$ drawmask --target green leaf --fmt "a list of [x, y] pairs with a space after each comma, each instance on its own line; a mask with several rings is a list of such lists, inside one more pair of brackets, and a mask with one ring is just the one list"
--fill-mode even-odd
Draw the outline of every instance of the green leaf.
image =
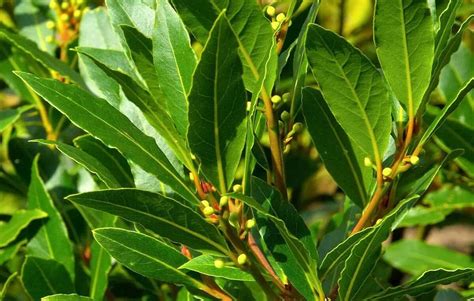
[[8, 245], [16, 239], [22, 230], [26, 228], [31, 222], [35, 220], [42, 219], [48, 216], [47, 213], [38, 209], [32, 210], [18, 210], [12, 215], [10, 220], [6, 223], [0, 225], [0, 247], [4, 247]]
[[41, 220], [42, 227], [32, 240], [27, 244], [27, 254], [46, 259], [53, 259], [60, 263], [65, 267], [72, 279], [74, 279], [74, 257], [72, 245], [69, 239], [67, 229], [59, 212], [47, 191], [44, 183], [40, 176], [38, 166], [39, 156], [37, 156], [33, 163], [31, 174], [31, 180], [28, 192], [28, 208], [42, 210], [48, 214], [48, 220]]
[[155, 23], [153, 33], [153, 58], [157, 74], [163, 94], [166, 100], [168, 110], [180, 134], [184, 137], [188, 128], [187, 96], [191, 88], [193, 73], [196, 66], [196, 58], [193, 49], [191, 48], [189, 36], [179, 17], [167, 0], [158, 0], [157, 5]]
[[437, 116], [430, 124], [428, 128], [424, 131], [423, 135], [419, 143], [423, 146], [431, 137], [443, 124], [449, 115], [459, 106], [462, 101], [474, 87], [474, 78], [471, 78], [468, 82], [464, 84], [458, 92], [456, 96], [450, 103], [446, 104], [442, 110]]
[[197, 250], [211, 252], [219, 254], [229, 254], [223, 237], [219, 233], [216, 227], [208, 223], [198, 214], [188, 207], [170, 198], [155, 193], [133, 189], [119, 189], [115, 190], [106, 190], [77, 194], [66, 198], [77, 204], [119, 216], [130, 221], [138, 223], [153, 231], [159, 235], [180, 243]]
[[32, 106], [23, 106], [23, 107], [12, 109], [1, 110], [0, 113], [0, 133], [4, 131], [7, 128], [15, 123], [20, 117], [22, 113], [32, 108], [30, 107]]
[[218, 16], [216, 9], [213, 5], [213, 1], [203, 0], [198, 1], [176, 0], [172, 0], [173, 3], [181, 17], [183, 21], [197, 40], [204, 45], [206, 42], [210, 31], [214, 23]]
[[91, 258], [90, 267], [91, 279], [89, 295], [94, 300], [103, 300], [106, 291], [108, 286], [108, 273], [110, 272], [112, 265], [112, 260], [110, 255], [94, 240], [91, 244]]
[[[201, 274], [208, 275], [214, 277], [219, 277], [231, 280], [242, 281], [254, 281], [252, 275], [234, 266], [227, 265], [221, 268], [215, 267], [214, 262], [217, 258], [213, 256], [207, 255], [202, 255], [192, 259], [178, 268], [197, 272]], [[228, 263], [232, 264], [231, 262]]]
[[339, 294], [340, 300], [348, 301], [349, 300], [357, 300], [366, 296], [359, 296], [359, 291], [368, 278], [374, 268], [380, 257], [382, 242], [386, 240], [397, 222], [413, 205], [417, 200], [420, 197], [416, 195], [401, 202], [400, 205], [375, 226], [371, 227], [371, 229], [364, 238], [360, 239], [353, 248], [350, 255], [346, 260], [345, 265], [338, 282], [339, 286]]
[[107, 0], [106, 3], [112, 22], [116, 25], [125, 25], [136, 28], [143, 34], [147, 37], [150, 38], [152, 34], [153, 26], [155, 19], [155, 14], [152, 8], [145, 3], [141, 0]]
[[[323, 95], [336, 119], [349, 137], [360, 146], [364, 154], [376, 162], [381, 161], [381, 157], [387, 148], [391, 127], [390, 111], [391, 105], [385, 85], [380, 74], [365, 56], [341, 37], [317, 25], [310, 25], [307, 38], [307, 55], [314, 75], [319, 83]], [[365, 158], [356, 158], [360, 161]]]
[[23, 240], [12, 243], [5, 247], [0, 249], [0, 266], [1, 266], [6, 262], [13, 258], [18, 252], [23, 245], [26, 244], [27, 240]]
[[19, 273], [15, 272], [9, 276], [6, 280], [3, 285], [2, 290], [0, 290], [0, 299], [3, 300], [6, 296], [8, 289], [11, 283], [17, 278], [18, 274]]
[[187, 258], [176, 250], [170, 247], [158, 240], [144, 234], [117, 228], [102, 228], [94, 230], [94, 237], [103, 248], [113, 257], [119, 262], [133, 271], [147, 277], [167, 282], [183, 284], [196, 287], [200, 287], [200, 283], [177, 268], [187, 262]]
[[444, 11], [440, 14], [439, 19], [439, 29], [436, 33], [435, 38], [435, 59], [439, 58], [441, 53], [445, 48], [451, 35], [452, 29], [457, 13], [457, 11], [461, 5], [463, 1], [461, 0], [451, 0], [448, 4]]
[[81, 76], [66, 64], [58, 59], [43, 51], [39, 49], [34, 42], [20, 35], [13, 33], [8, 30], [4, 28], [0, 28], [0, 39], [4, 40], [8, 42], [14, 46], [22, 52], [30, 56], [46, 68], [51, 69], [66, 77], [67, 77], [79, 85], [84, 86]]
[[430, 80], [434, 54], [434, 41], [433, 24], [426, 1], [398, 0], [377, 0], [376, 5], [374, 23], [376, 51], [385, 76], [396, 96], [411, 116], [416, 113]]
[[189, 144], [193, 153], [199, 158], [202, 171], [209, 181], [218, 187], [221, 192], [226, 192], [228, 187], [232, 184], [245, 142], [246, 128], [246, 95], [242, 80], [242, 66], [237, 52], [238, 44], [234, 37], [226, 16], [221, 15], [215, 24], [202, 54], [194, 76], [192, 88], [189, 97], [189, 126], [187, 135]]
[[92, 155], [100, 161], [114, 176], [120, 184], [119, 188], [120, 187], [133, 187], [134, 183], [133, 176], [131, 172], [130, 167], [127, 161], [116, 149], [108, 147], [98, 140], [92, 136], [88, 135], [84, 135], [77, 138], [73, 141], [76, 146], [82, 150], [90, 155]]
[[423, 201], [426, 204], [430, 205], [431, 207], [441, 209], [445, 208], [452, 209], [460, 209], [474, 206], [474, 192], [468, 188], [466, 188], [459, 186], [453, 186], [451, 187], [444, 185], [441, 189], [427, 194]]
[[[474, 77], [474, 55], [470, 49], [465, 44], [461, 44], [460, 48], [452, 56], [449, 64], [445, 66], [441, 72], [439, 86], [441, 92], [448, 103], [454, 102], [459, 91], [461, 91], [466, 82], [467, 82]], [[466, 125], [474, 129], [474, 119], [470, 117], [473, 111], [474, 113], [474, 92], [472, 91], [465, 96], [465, 100], [460, 103], [458, 108], [451, 114], [452, 117]]]
[[30, 74], [18, 73], [21, 78], [52, 105], [68, 117], [79, 127], [92, 134], [107, 145], [117, 148], [125, 156], [140, 166], [146, 171], [152, 173], [182, 196], [189, 202], [198, 202], [197, 197], [184, 179], [179, 176], [174, 168], [156, 144], [154, 140], [141, 132], [138, 128], [133, 125], [129, 119], [103, 100], [95, 97], [83, 90], [72, 85], [67, 85], [54, 80], [42, 79]]
[[452, 270], [464, 268], [474, 268], [474, 261], [467, 255], [447, 249], [443, 247], [430, 245], [418, 240], [401, 240], [388, 246], [383, 257], [389, 264], [404, 272], [417, 276], [427, 271], [440, 268]]
[[[357, 145], [353, 143], [341, 127], [330, 110], [320, 91], [306, 87], [303, 91], [303, 109], [305, 120], [313, 141], [328, 171], [338, 184], [352, 201], [354, 201], [361, 209], [368, 202], [367, 185], [365, 179], [372, 176], [372, 170], [364, 166], [363, 162], [360, 162], [363, 158]], [[340, 172], [344, 170], [347, 172]]]
[[75, 291], [74, 286], [68, 272], [62, 264], [54, 260], [44, 259], [32, 256], [27, 256], [21, 271], [21, 279], [26, 290], [34, 300], [39, 300], [43, 297], [55, 294], [64, 293], [72, 293]]
[[398, 226], [400, 228], [409, 227], [413, 227], [419, 225], [431, 225], [436, 224], [444, 220], [446, 216], [450, 214], [454, 210], [447, 208], [429, 208], [422, 206], [418, 206], [411, 208], [405, 216], [400, 222]]
[[93, 299], [88, 297], [80, 296], [76, 294], [57, 294], [53, 295], [41, 298], [41, 301], [87, 301], [91, 300], [90, 301], [95, 300]]
[[101, 52], [103, 50], [91, 48], [78, 48], [78, 51], [83, 54], [87, 55], [94, 60], [95, 64], [102, 69], [106, 75], [115, 80], [121, 87], [126, 97], [142, 111], [146, 119], [167, 142], [170, 147], [174, 150], [176, 155], [188, 166], [192, 165], [190, 155], [186, 148], [186, 144], [184, 140], [178, 133], [166, 109], [162, 103], [158, 101], [142, 86], [124, 73], [111, 70], [106, 66], [96, 60], [97, 55], [96, 54], [97, 51]]
[[396, 299], [396, 297], [407, 296], [416, 296], [423, 293], [428, 292], [433, 289], [438, 285], [444, 284], [444, 285], [465, 279], [473, 279], [474, 273], [474, 269], [460, 269], [449, 271], [440, 269], [426, 272], [418, 278], [408, 282], [400, 286], [389, 288], [375, 295], [370, 296], [370, 300], [384, 300], [391, 301]]

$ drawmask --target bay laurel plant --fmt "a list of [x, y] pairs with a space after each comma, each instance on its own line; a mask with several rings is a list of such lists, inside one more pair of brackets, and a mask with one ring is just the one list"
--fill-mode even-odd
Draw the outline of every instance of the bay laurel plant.
[[[0, 225], [0, 264], [9, 263], [8, 271], [18, 270], [5, 279], [0, 297], [16, 300], [9, 291], [23, 290], [34, 300], [331, 300], [460, 300], [474, 296], [468, 286], [474, 275], [474, 263], [468, 255], [423, 241], [432, 226], [456, 216], [466, 218], [474, 205], [473, 106], [473, 48], [466, 45], [473, 18], [465, 13], [463, 1], [389, 0], [361, 1], [374, 16], [368, 16], [369, 39], [364, 44], [347, 30], [349, 15], [361, 9], [341, 1], [339, 29], [317, 14], [332, 4], [309, 1], [201, 0], [106, 0], [106, 6], [84, 11], [84, 1], [72, 0], [49, 5], [59, 13], [57, 23], [45, 26], [71, 34], [50, 49], [42, 48], [22, 32], [0, 27], [1, 46], [8, 50], [1, 66], [2, 78], [24, 101], [19, 107], [0, 112], [4, 158], [15, 156], [10, 137], [25, 138], [36, 148], [26, 165], [20, 159], [2, 165], [1, 180], [25, 194], [25, 202]], [[314, 171], [314, 161], [337, 187], [329, 194], [331, 206], [310, 207], [301, 201], [303, 185]], [[25, 123], [30, 111], [37, 111], [45, 132], [29, 132]], [[418, 228], [418, 240], [404, 239], [404, 229]], [[73, 166], [85, 180], [74, 182], [66, 171]], [[58, 192], [57, 183], [69, 188]], [[50, 165], [60, 171], [45, 172]], [[29, 170], [15, 187], [24, 169]], [[438, 287], [452, 283], [451, 290]]]

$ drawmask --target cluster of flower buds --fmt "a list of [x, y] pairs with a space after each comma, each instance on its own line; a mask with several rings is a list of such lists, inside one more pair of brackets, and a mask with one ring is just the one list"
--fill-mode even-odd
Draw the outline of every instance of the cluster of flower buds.
[[48, 43], [56, 43], [60, 46], [67, 45], [77, 38], [82, 17], [89, 9], [86, 5], [85, 0], [51, 0], [50, 7], [56, 14], [56, 21], [51, 20], [46, 23], [46, 26], [50, 29], [55, 29], [55, 35], [49, 36], [46, 38]]
[[266, 13], [272, 20], [271, 25], [273, 29], [273, 30], [278, 31], [281, 26], [281, 25], [286, 19], [286, 15], [283, 13], [281, 13], [277, 14], [274, 6], [269, 5], [266, 9]]
[[[216, 259], [214, 262], [214, 266], [219, 269], [221, 269], [225, 267], [227, 265], [233, 265], [233, 263], [231, 262], [226, 262], [222, 259]], [[247, 262], [247, 255], [243, 253], [242, 253], [238, 255], [237, 259], [237, 263], [240, 265], [245, 265]]]

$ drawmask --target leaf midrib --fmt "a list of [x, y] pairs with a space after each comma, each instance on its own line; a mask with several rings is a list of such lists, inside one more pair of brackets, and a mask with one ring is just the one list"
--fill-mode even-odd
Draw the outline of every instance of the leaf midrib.
[[408, 52], [408, 48], [406, 32], [406, 28], [404, 12], [403, 5], [403, 0], [398, 0], [400, 8], [400, 14], [399, 16], [401, 21], [402, 39], [402, 45], [404, 57], [405, 77], [407, 87], [408, 115], [413, 117], [414, 113], [413, 94], [412, 85], [410, 69], [410, 64]]

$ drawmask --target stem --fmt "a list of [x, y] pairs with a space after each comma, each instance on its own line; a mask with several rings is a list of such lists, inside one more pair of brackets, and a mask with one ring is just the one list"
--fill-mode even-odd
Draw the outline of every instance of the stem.
[[358, 232], [363, 229], [369, 220], [373, 213], [377, 207], [381, 198], [382, 198], [384, 191], [384, 189], [379, 186], [378, 186], [372, 198], [367, 206], [363, 212], [361, 217], [354, 228], [353, 229], [350, 235], [352, 235]]
[[339, 35], [343, 36], [344, 29], [345, 11], [345, 6], [346, 2], [345, 0], [341, 0], [340, 5], [340, 10], [339, 27]]

